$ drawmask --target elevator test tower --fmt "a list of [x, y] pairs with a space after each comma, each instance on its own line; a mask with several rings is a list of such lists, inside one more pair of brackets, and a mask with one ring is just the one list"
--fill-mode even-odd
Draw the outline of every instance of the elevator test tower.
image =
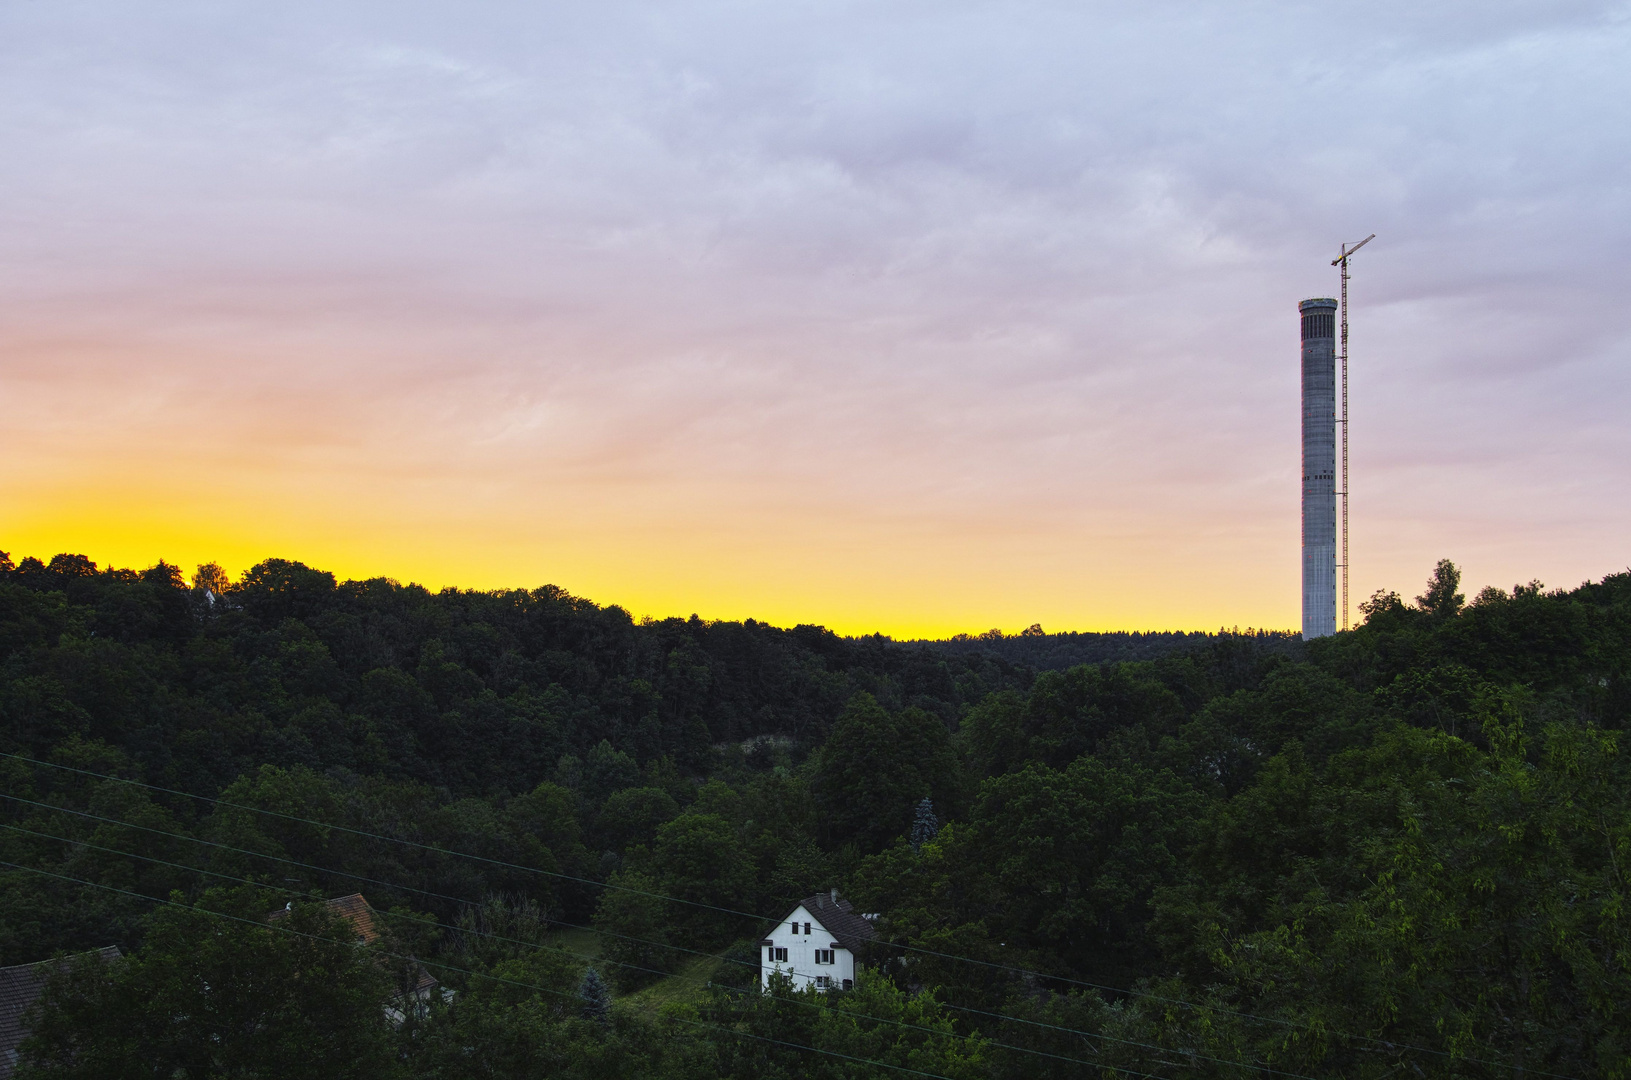
[[1302, 635], [1305, 640], [1334, 634], [1336, 626], [1336, 317], [1338, 301], [1329, 297], [1301, 301], [1302, 473]]
[[[1336, 633], [1336, 569], [1341, 568], [1340, 606], [1344, 631], [1349, 626], [1349, 446], [1348, 381], [1349, 341], [1348, 308], [1349, 259], [1376, 236], [1371, 234], [1356, 244], [1345, 244], [1331, 265], [1341, 267], [1341, 301], [1325, 298], [1305, 300], [1298, 305], [1302, 320], [1302, 413], [1303, 457], [1302, 506], [1303, 560], [1303, 639], [1310, 639]], [[1336, 348], [1334, 310], [1340, 308], [1341, 332], [1340, 373], [1341, 406], [1339, 416], [1336, 409]], [[1341, 496], [1340, 562], [1338, 558], [1336, 531], [1336, 497]], [[1337, 473], [1335, 428], [1341, 426], [1341, 469]]]

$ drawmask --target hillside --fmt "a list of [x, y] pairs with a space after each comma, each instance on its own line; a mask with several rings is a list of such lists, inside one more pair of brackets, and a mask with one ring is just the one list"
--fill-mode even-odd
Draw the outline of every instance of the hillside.
[[[434, 593], [382, 579], [344, 582], [301, 564], [269, 559], [229, 584], [213, 568], [113, 570], [67, 555], [0, 569], [0, 967], [116, 943], [133, 959], [76, 968], [51, 989], [26, 1076], [84, 1076], [103, 1043], [215, 1076], [241, 1060], [310, 1060], [289, 1048], [324, 1039], [363, 1076], [902, 1076], [1244, 1075], [1270, 1068], [1305, 1076], [1621, 1075], [1631, 1070], [1624, 867], [1631, 856], [1631, 779], [1618, 744], [1631, 711], [1631, 573], [1557, 592], [1534, 585], [1462, 599], [1454, 566], [1442, 562], [1416, 602], [1379, 594], [1357, 630], [1305, 645], [1282, 634], [1040, 634], [917, 642], [841, 638], [818, 627], [633, 618], [555, 589]], [[834, 887], [880, 918], [867, 976], [848, 994], [756, 993], [759, 936], [800, 897]], [[455, 993], [398, 1027], [365, 1006], [412, 957]], [[365, 961], [306, 899], [360, 891], [393, 927]], [[234, 1025], [161, 1035], [168, 1016], [204, 1014], [226, 1000], [242, 1006]], [[320, 962], [337, 972], [323, 1001], [298, 993], [296, 972]], [[182, 1009], [188, 978], [203, 967], [214, 997]], [[612, 986], [610, 1012], [595, 1012], [587, 962]], [[305, 938], [262, 921], [291, 903]], [[925, 796], [938, 825], [907, 841]]]

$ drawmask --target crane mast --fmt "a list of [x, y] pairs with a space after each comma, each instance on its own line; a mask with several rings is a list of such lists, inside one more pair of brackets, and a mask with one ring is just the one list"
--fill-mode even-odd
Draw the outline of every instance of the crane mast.
[[1351, 256], [1376, 237], [1374, 233], [1350, 247], [1345, 243], [1341, 245], [1339, 256], [1331, 265], [1340, 267], [1340, 418], [1341, 432], [1340, 549], [1342, 630], [1349, 629], [1349, 445], [1348, 378], [1349, 343], [1348, 304], [1349, 262]]

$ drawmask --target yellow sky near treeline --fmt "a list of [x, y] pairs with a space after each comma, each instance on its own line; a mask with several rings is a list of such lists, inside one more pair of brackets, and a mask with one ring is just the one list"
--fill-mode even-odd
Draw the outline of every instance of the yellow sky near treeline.
[[41, 559], [66, 550], [119, 566], [218, 561], [235, 575], [266, 556], [295, 559], [339, 575], [476, 588], [555, 586], [641, 616], [762, 620], [905, 638], [983, 632], [1299, 626], [1299, 299], [1335, 294], [1337, 245], [1373, 232], [1352, 284], [1353, 606], [1379, 588], [1413, 596], [1440, 557], [1462, 565], [1466, 592], [1538, 579], [1557, 588], [1625, 569], [1631, 525], [1631, 339], [1615, 317], [1625, 292], [1626, 24], [1609, 26], [1587, 9], [1505, 10], [1474, 20], [1426, 6], [1404, 22], [1375, 7], [1331, 12], [1348, 47], [1323, 81], [1299, 67], [1301, 23], [1270, 6], [1225, 19], [1174, 19], [1157, 6], [977, 5], [949, 20], [940, 6], [718, 6], [677, 21], [634, 19], [605, 4], [562, 22], [557, 7], [276, 9], [247, 21], [210, 7], [34, 5], [12, 24], [0, 76], [0, 550]]
[[[190, 574], [199, 562], [218, 561], [233, 577], [266, 556], [295, 559], [347, 578], [387, 577], [428, 586], [487, 589], [554, 584], [600, 604], [619, 604], [637, 617], [756, 618], [779, 626], [816, 622], [842, 634], [882, 633], [898, 639], [943, 637], [997, 628], [1012, 634], [1035, 622], [1050, 630], [1216, 629], [1221, 625], [1294, 627], [1296, 594], [1283, 565], [1239, 563], [1210, 583], [1193, 565], [1161, 588], [1152, 588], [1150, 537], [1102, 537], [1091, 557], [1058, 533], [927, 529], [910, 522], [796, 520], [765, 515], [714, 527], [698, 522], [654, 522], [646, 515], [545, 525], [485, 518], [468, 505], [448, 514], [374, 499], [348, 505], [226, 496], [199, 498], [193, 492], [82, 491], [77, 499], [41, 500], [20, 512], [15, 499], [0, 520], [4, 545], [14, 559], [82, 553], [104, 566], [147, 567], [162, 557]], [[1280, 543], [1281, 562], [1295, 558], [1295, 547]]]
[[[0, 445], [0, 547], [17, 559], [80, 552], [106, 567], [218, 562], [234, 576], [268, 556], [297, 560], [347, 578], [388, 577], [437, 589], [555, 586], [642, 617], [755, 618], [778, 626], [817, 623], [840, 633], [933, 638], [1040, 624], [1046, 631], [1296, 629], [1301, 622], [1294, 396], [1283, 387], [1269, 424], [1229, 429], [1192, 426], [1182, 443], [1158, 428], [1053, 438], [1042, 455], [1023, 444], [996, 455], [977, 443], [889, 439], [816, 445], [765, 422], [747, 437], [686, 426], [654, 435], [650, 419], [615, 417], [619, 398], [552, 405], [541, 423], [515, 422], [510, 397], [454, 380], [381, 397], [362, 382], [324, 393], [226, 395], [201, 403], [191, 389], [210, 383], [198, 359], [155, 393], [152, 367], [107, 362], [131, 351], [112, 343], [89, 361], [63, 356], [14, 384], [4, 412], [11, 436]], [[1414, 596], [1438, 557], [1462, 564], [1467, 591], [1537, 578], [1560, 587], [1616, 571], [1613, 517], [1562, 529], [1557, 521], [1477, 518], [1439, 511], [1440, 486], [1408, 462], [1375, 469], [1363, 443], [1353, 530], [1353, 607], [1379, 587]], [[604, 434], [584, 452], [583, 418], [599, 411]], [[238, 367], [238, 386], [266, 377]], [[1106, 426], [1093, 413], [1064, 423]]]
[[[1188, 378], [1155, 379], [1133, 365], [1124, 386], [1088, 380], [1061, 406], [1051, 385], [1007, 390], [1030, 410], [980, 408], [976, 376], [954, 402], [923, 406], [924, 383], [869, 384], [829, 371], [771, 395], [732, 370], [705, 373], [648, 366], [621, 380], [533, 375], [537, 387], [519, 386], [503, 371], [404, 372], [291, 348], [264, 356], [228, 340], [165, 350], [119, 335], [64, 344], [62, 333], [0, 351], [7, 391], [0, 399], [0, 548], [18, 558], [74, 551], [109, 566], [218, 562], [234, 576], [268, 556], [297, 560], [347, 578], [388, 577], [433, 588], [531, 588], [546, 584], [644, 616], [822, 624], [840, 633], [934, 638], [987, 631], [1215, 630], [1221, 627], [1298, 628], [1300, 601], [1295, 367], [1275, 356], [1245, 405], [1203, 410], [1195, 401], [1236, 376], [1211, 364], [1172, 365]], [[1583, 505], [1577, 492], [1472, 459], [1431, 467], [1365, 428], [1356, 439], [1351, 607], [1382, 587], [1412, 597], [1441, 556], [1463, 566], [1467, 592], [1534, 579], [1564, 587], [1622, 569], [1618, 503]]]

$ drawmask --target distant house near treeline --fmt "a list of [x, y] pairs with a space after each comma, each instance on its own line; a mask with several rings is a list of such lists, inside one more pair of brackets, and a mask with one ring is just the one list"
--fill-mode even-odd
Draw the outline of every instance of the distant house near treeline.
[[48, 979], [58, 967], [89, 957], [95, 957], [105, 962], [120, 958], [121, 952], [115, 945], [55, 961], [50, 961], [0, 968], [0, 1080], [6, 1080], [12, 1075], [18, 1060], [18, 1046], [30, 1033], [24, 1022], [25, 1015], [41, 994]]
[[874, 927], [833, 889], [806, 899], [784, 917], [775, 929], [762, 941], [761, 986], [768, 987], [772, 978], [778, 973], [791, 979], [797, 989], [811, 986], [820, 991], [854, 988], [857, 952], [876, 936]]
[[[385, 1007], [386, 1016], [394, 1023], [401, 1024], [410, 1011], [421, 1011], [429, 1003], [439, 984], [426, 968], [416, 960], [412, 960], [412, 982], [402, 987]], [[356, 935], [356, 943], [360, 945], [373, 944], [380, 936], [376, 912], [359, 893], [327, 900], [326, 907], [350, 926]], [[287, 909], [271, 913], [268, 920], [275, 924], [287, 915]], [[452, 998], [452, 990], [443, 990], [443, 998]]]

